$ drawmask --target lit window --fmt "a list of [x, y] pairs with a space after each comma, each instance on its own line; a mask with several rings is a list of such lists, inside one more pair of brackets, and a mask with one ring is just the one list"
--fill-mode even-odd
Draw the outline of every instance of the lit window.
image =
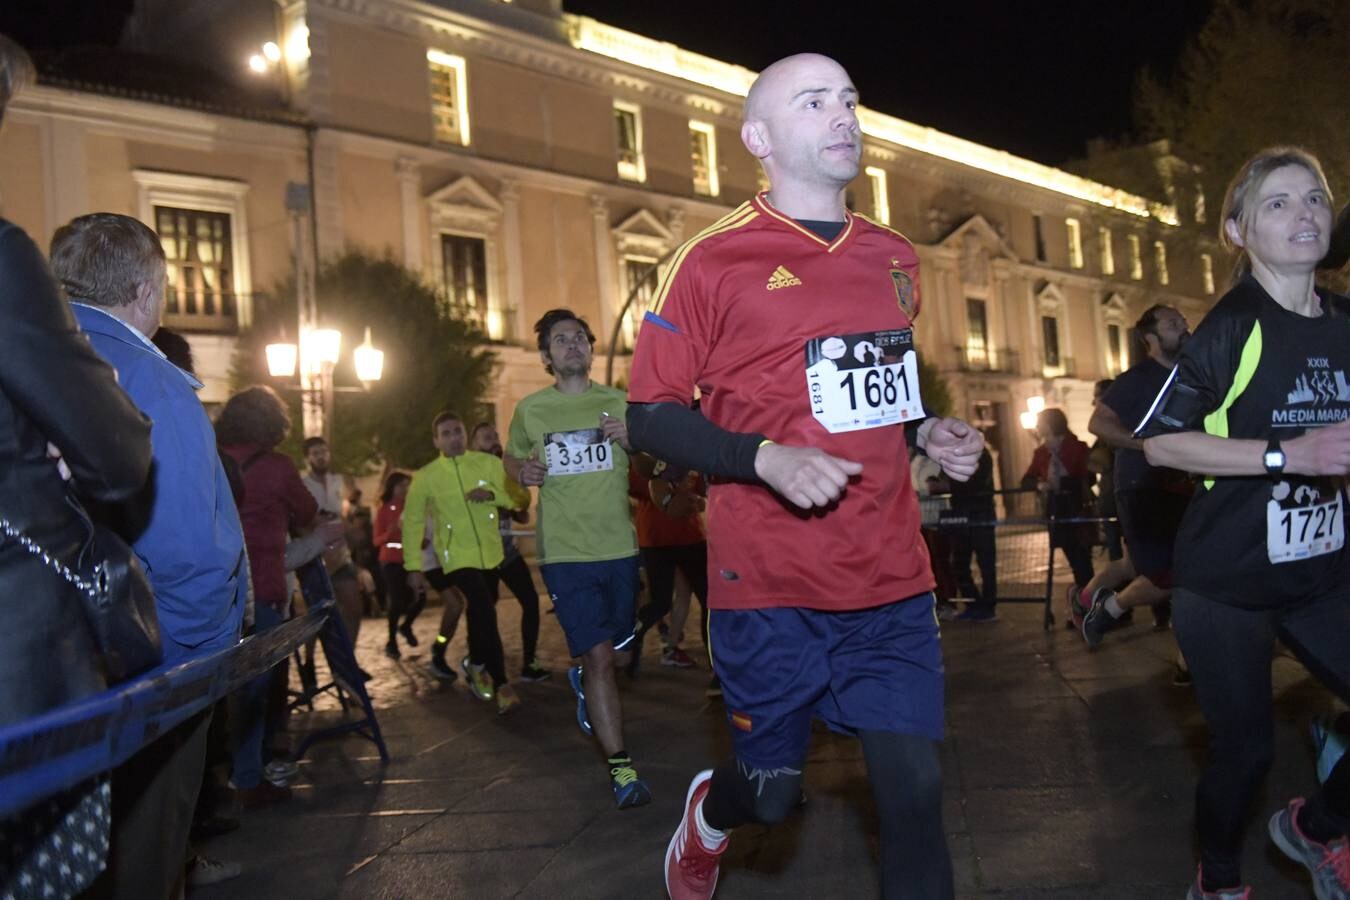
[[1033, 214], [1033, 223], [1035, 247], [1035, 259], [1040, 262], [1045, 262], [1047, 258], [1042, 218], [1039, 214]]
[[619, 177], [625, 180], [640, 182], [645, 181], [645, 162], [643, 157], [641, 116], [639, 107], [619, 101], [614, 102], [614, 117], [616, 138], [617, 164]]
[[882, 168], [869, 166], [864, 170], [871, 188], [873, 216], [876, 221], [886, 225], [890, 225], [890, 209], [889, 204], [886, 172]]
[[1154, 247], [1155, 265], [1157, 272], [1157, 279], [1159, 284], [1164, 286], [1168, 285], [1170, 280], [1167, 265], [1167, 261], [1165, 245], [1162, 241], [1154, 241]]
[[470, 141], [467, 95], [466, 64], [464, 58], [428, 49], [427, 54], [430, 85], [434, 140], [440, 143], [468, 145]]
[[985, 301], [977, 298], [967, 298], [967, 320], [968, 328], [966, 350], [967, 365], [976, 370], [986, 370], [991, 368], [988, 337], [987, 311]]
[[625, 255], [622, 260], [622, 271], [625, 299], [632, 297], [627, 314], [622, 326], [622, 335], [623, 349], [627, 350], [632, 348], [646, 313], [651, 307], [651, 301], [656, 291], [657, 281], [656, 259], [641, 256]]
[[231, 218], [227, 213], [155, 205], [154, 209], [155, 227], [165, 253], [168, 285], [164, 316], [165, 325], [186, 330], [232, 330], [236, 322], [236, 300]]
[[1100, 263], [1103, 275], [1114, 275], [1115, 271], [1112, 241], [1112, 234], [1109, 228], [1099, 227]]
[[1079, 221], [1073, 218], [1066, 218], [1069, 264], [1071, 268], [1083, 268], [1084, 264], [1082, 248], [1081, 229]]
[[486, 254], [486, 242], [480, 238], [451, 234], [441, 234], [442, 271], [445, 300], [452, 315], [470, 322], [485, 330], [488, 302]]
[[1197, 224], [1204, 224], [1207, 217], [1205, 195], [1201, 184], [1197, 181], [1195, 188], [1194, 219]]
[[713, 125], [696, 121], [689, 121], [694, 192], [707, 196], [717, 196], [720, 190], [717, 163], [716, 133]]
[[1106, 326], [1107, 336], [1107, 357], [1109, 374], [1113, 376], [1120, 374], [1125, 368], [1126, 350], [1123, 344], [1123, 328], [1118, 324], [1113, 323]]
[[1127, 236], [1127, 240], [1130, 248], [1130, 277], [1135, 280], [1141, 280], [1143, 276], [1141, 243], [1138, 236], [1132, 234]]
[[1202, 278], [1204, 293], [1210, 295], [1215, 294], [1215, 284], [1213, 270], [1213, 262], [1211, 254], [1200, 254]]
[[1054, 316], [1043, 315], [1041, 320], [1044, 352], [1044, 366], [1046, 370], [1062, 370], [1063, 364], [1060, 349], [1058, 318]]

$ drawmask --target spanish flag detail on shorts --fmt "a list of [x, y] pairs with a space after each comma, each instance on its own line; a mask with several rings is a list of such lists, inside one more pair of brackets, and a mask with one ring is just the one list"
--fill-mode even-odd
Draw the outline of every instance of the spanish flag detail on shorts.
[[730, 714], [730, 722], [733, 727], [744, 732], [748, 733], [752, 731], [752, 721], [749, 715], [738, 711], [732, 711]]

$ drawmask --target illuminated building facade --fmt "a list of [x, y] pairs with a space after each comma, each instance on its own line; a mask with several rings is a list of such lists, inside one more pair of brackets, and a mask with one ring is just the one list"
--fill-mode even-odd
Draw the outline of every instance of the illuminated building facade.
[[[168, 322], [189, 334], [213, 402], [224, 399], [234, 335], [249, 322], [252, 294], [282, 282], [293, 271], [293, 229], [285, 198], [288, 182], [311, 185], [314, 245], [321, 259], [349, 247], [392, 253], [436, 285], [497, 343], [501, 365], [494, 398], [499, 421], [506, 422], [518, 398], [546, 383], [529, 327], [545, 309], [567, 305], [589, 318], [622, 375], [652, 284], [648, 271], [677, 245], [762, 188], [762, 175], [738, 137], [741, 103], [754, 72], [562, 11], [557, 0], [243, 0], [223, 6], [210, 0], [141, 0], [128, 27], [123, 51], [194, 66], [227, 86], [222, 92], [195, 91], [180, 77], [167, 88], [128, 87], [121, 73], [82, 74], [44, 69], [43, 84], [19, 96], [0, 138], [0, 212], [39, 237], [77, 214], [99, 209], [135, 214], [160, 233], [170, 258], [173, 303]], [[958, 414], [978, 422], [1000, 454], [1004, 481], [1019, 474], [1032, 450], [1018, 419], [1032, 396], [1065, 409], [1075, 430], [1085, 432], [1093, 382], [1129, 365], [1128, 327], [1151, 302], [1171, 302], [1195, 323], [1214, 300], [1216, 249], [1192, 227], [1204, 204], [1159, 202], [863, 108], [864, 170], [849, 191], [850, 206], [905, 233], [920, 250], [924, 304], [916, 343], [947, 378]]]

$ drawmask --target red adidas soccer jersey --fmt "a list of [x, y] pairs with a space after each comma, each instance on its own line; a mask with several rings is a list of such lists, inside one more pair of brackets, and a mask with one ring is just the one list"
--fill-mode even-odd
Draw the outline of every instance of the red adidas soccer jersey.
[[919, 416], [917, 365], [910, 344], [911, 321], [918, 309], [917, 254], [903, 235], [850, 214], [840, 235], [829, 243], [777, 212], [761, 194], [683, 245], [662, 282], [636, 346], [630, 379], [630, 403], [690, 402], [696, 384], [702, 394], [701, 412], [712, 422], [732, 432], [759, 432], [783, 444], [813, 446], [864, 465], [836, 506], [812, 512], [799, 511], [763, 485], [720, 483], [710, 486], [708, 514], [709, 606], [733, 609], [783, 606], [846, 610], [876, 606], [926, 592], [934, 586], [928, 555], [919, 533], [919, 512], [911, 484], [902, 422]]

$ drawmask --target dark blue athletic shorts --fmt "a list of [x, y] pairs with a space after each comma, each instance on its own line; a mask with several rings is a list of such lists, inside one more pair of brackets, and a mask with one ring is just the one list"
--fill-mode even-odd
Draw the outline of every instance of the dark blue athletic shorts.
[[710, 654], [719, 679], [737, 758], [753, 768], [800, 767], [806, 757], [812, 718], [819, 718], [831, 729], [844, 734], [877, 730], [941, 739], [944, 731], [944, 673], [933, 593], [862, 610], [839, 612], [787, 607], [744, 610], [711, 609], [709, 618]]
[[636, 598], [640, 588], [638, 559], [637, 555], [621, 559], [593, 562], [570, 562], [541, 564], [540, 571], [553, 603], [557, 619], [563, 630], [571, 656], [579, 657], [592, 648], [606, 641], [611, 641], [615, 649], [623, 650], [632, 639], [635, 625]]

